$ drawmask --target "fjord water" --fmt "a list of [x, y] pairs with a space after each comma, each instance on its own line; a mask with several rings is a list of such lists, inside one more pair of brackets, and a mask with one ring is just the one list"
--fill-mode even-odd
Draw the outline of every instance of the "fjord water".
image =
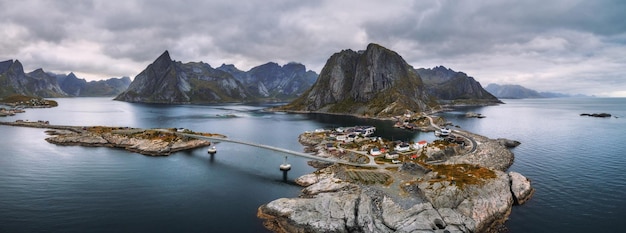
[[[46, 142], [43, 129], [0, 126], [0, 232], [265, 232], [261, 220], [256, 218], [257, 206], [278, 198], [297, 196], [301, 188], [290, 182], [296, 177], [313, 171], [304, 159], [289, 157], [292, 168], [286, 183], [277, 167], [285, 156], [271, 151], [228, 143], [217, 143], [218, 152], [213, 158], [206, 153], [206, 148], [176, 153], [166, 157], [149, 157], [117, 149], [58, 146]], [[585, 99], [551, 99], [505, 100], [506, 104], [498, 106], [464, 108], [442, 114], [450, 121], [464, 129], [493, 138], [503, 137], [521, 141], [521, 145], [514, 149], [515, 162], [510, 170], [519, 172], [532, 179], [536, 194], [527, 204], [514, 208], [507, 225], [510, 232], [565, 232], [620, 231], [626, 227], [626, 171], [626, 144], [623, 137], [626, 126], [626, 99], [589, 98]], [[302, 151], [303, 147], [297, 141], [297, 136], [304, 131], [320, 128], [369, 124], [377, 127], [378, 136], [404, 140], [434, 140], [432, 133], [411, 132], [392, 128], [390, 122], [337, 116], [272, 113], [263, 111], [266, 106], [228, 105], [154, 105], [125, 103], [103, 98], [56, 99], [61, 106], [50, 109], [30, 109], [25, 113], [0, 120], [13, 121], [17, 119], [48, 120], [51, 124], [123, 126], [148, 128], [163, 127], [184, 127], [195, 131], [221, 133], [231, 138]], [[620, 118], [600, 118], [580, 117], [580, 113], [608, 112]], [[483, 119], [464, 118], [466, 111], [478, 112], [488, 117]]]

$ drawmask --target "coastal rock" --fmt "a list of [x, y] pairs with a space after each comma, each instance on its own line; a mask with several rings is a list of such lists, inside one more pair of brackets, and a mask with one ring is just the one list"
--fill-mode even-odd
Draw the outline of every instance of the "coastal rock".
[[384, 197], [381, 205], [383, 222], [397, 232], [412, 232], [422, 230], [428, 230], [445, 229], [446, 225], [439, 214], [430, 203], [426, 202], [417, 204], [407, 209], [403, 208], [395, 203], [390, 198]]
[[467, 112], [465, 115], [466, 118], [485, 118], [485, 116], [479, 113], [471, 112]]
[[299, 185], [305, 187], [307, 187], [318, 182], [319, 181], [318, 176], [317, 174], [313, 173], [309, 174], [306, 174], [296, 179], [295, 182]]
[[[449, 225], [433, 206], [427, 202], [419, 202], [407, 207], [397, 203], [391, 198], [385, 197], [379, 192], [357, 189], [346, 191], [321, 193], [312, 198], [281, 198], [260, 207], [258, 211], [258, 216], [266, 220], [265, 226], [276, 232], [365, 232], [369, 233], [390, 232], [430, 232], [437, 231], [462, 232], [463, 226]], [[446, 217], [452, 220], [452, 218], [462, 219], [463, 217], [453, 213], [447, 213]]]
[[342, 190], [347, 190], [352, 189], [357, 187], [356, 185], [333, 177], [329, 177], [321, 180], [309, 186], [302, 190], [302, 193], [306, 195], [315, 195], [320, 193], [329, 192], [334, 192]]
[[284, 232], [350, 232], [350, 227], [356, 227], [354, 217], [355, 208], [359, 195], [351, 193], [339, 192], [341, 193], [321, 193], [315, 198], [310, 199], [306, 198], [299, 198], [295, 199], [283, 198], [273, 201], [259, 208], [259, 217], [267, 217], [268, 221], [264, 224], [280, 229]]
[[[497, 225], [502, 223], [510, 211], [513, 201], [509, 188], [509, 177], [504, 173], [499, 171], [495, 171], [497, 176], [493, 179], [485, 180], [485, 184], [475, 185], [467, 185], [460, 187], [447, 181], [439, 182], [427, 179], [419, 184], [419, 187], [428, 201], [437, 209], [447, 208], [447, 216], [454, 219], [457, 224], [476, 231], [483, 231]], [[458, 212], [458, 214], [449, 213], [449, 211]], [[459, 217], [459, 214], [466, 217]]]
[[514, 140], [507, 139], [503, 138], [499, 138], [497, 139], [500, 144], [508, 148], [513, 148], [518, 146], [522, 143], [521, 142]]
[[[160, 138], [149, 138], [133, 137], [126, 134], [128, 133], [95, 133], [84, 130], [73, 129], [74, 130], [60, 129], [51, 130], [47, 133], [53, 136], [45, 139], [52, 144], [67, 145], [96, 146], [116, 147], [125, 149], [134, 152], [146, 155], [157, 156], [169, 155], [174, 152], [189, 149], [211, 145], [209, 141], [194, 139], [189, 139], [176, 137], [172, 139], [165, 140]], [[140, 133], [146, 131], [140, 130], [136, 130], [132, 133]], [[165, 133], [163, 133], [162, 138], [166, 138]], [[73, 127], [66, 127], [69, 129]]]
[[515, 172], [509, 172], [509, 176], [511, 181], [511, 191], [513, 195], [516, 204], [520, 205], [524, 204], [527, 200], [531, 198], [534, 193], [534, 188], [532, 188], [530, 180], [519, 173]]
[[504, 171], [512, 165], [514, 160], [514, 154], [510, 151], [497, 140], [488, 138], [483, 136], [467, 132], [468, 131], [458, 131], [471, 137], [476, 141], [477, 148], [473, 153], [469, 153], [462, 156], [453, 156], [446, 161], [446, 164], [463, 164], [461, 163], [473, 164], [492, 169]]
[[[454, 134], [463, 135], [475, 148], [466, 147], [462, 153], [449, 156], [445, 156], [444, 160], [431, 163], [418, 162], [414, 163], [405, 161], [398, 169], [389, 167], [377, 169], [335, 165], [319, 170], [314, 174], [301, 177], [297, 182], [308, 187], [304, 188], [299, 198], [282, 198], [259, 207], [258, 216], [264, 219], [267, 228], [276, 232], [497, 232], [509, 215], [513, 204], [519, 198], [514, 196], [514, 189], [527, 199], [530, 183], [514, 174], [510, 175], [504, 172], [513, 163], [513, 155], [500, 141], [463, 131], [455, 130]], [[366, 182], [373, 177], [387, 177], [385, 182]], [[320, 151], [325, 148], [312, 146]], [[444, 154], [445, 149], [438, 149]]]
[[306, 187], [310, 186], [317, 183], [321, 180], [325, 180], [333, 178], [333, 173], [332, 173], [322, 169], [322, 170], [319, 171], [314, 173], [306, 174], [296, 179], [295, 182], [301, 186]]
[[65, 145], [76, 145], [99, 146], [103, 146], [108, 144], [108, 141], [103, 138], [103, 137], [95, 135], [88, 135], [88, 136], [76, 134], [67, 134], [67, 131], [62, 133], [58, 133], [58, 136], [46, 138], [45, 140], [51, 143]]
[[593, 114], [587, 113], [583, 113], [579, 115], [582, 116], [587, 116], [591, 117], [606, 118], [611, 117], [612, 115], [608, 113], [591, 113]]

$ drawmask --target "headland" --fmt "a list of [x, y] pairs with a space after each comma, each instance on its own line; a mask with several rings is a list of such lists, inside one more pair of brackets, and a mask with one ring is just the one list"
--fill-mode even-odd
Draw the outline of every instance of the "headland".
[[[258, 208], [258, 216], [265, 220], [264, 226], [275, 232], [497, 232], [501, 230], [514, 204], [522, 204], [531, 197], [534, 191], [529, 179], [516, 172], [506, 172], [513, 162], [515, 155], [507, 148], [519, 145], [516, 141], [505, 139], [492, 139], [458, 129], [450, 130], [448, 135], [432, 142], [421, 141], [413, 142], [391, 141], [362, 133], [365, 127], [321, 129], [301, 134], [298, 140], [317, 156], [337, 158], [373, 166], [359, 167], [335, 164], [313, 163], [318, 171], [298, 178], [296, 182], [304, 187], [299, 197], [277, 199]], [[415, 130], [447, 132], [442, 119], [429, 116], [405, 116], [396, 117], [401, 124]]]
[[37, 121], [35, 122], [20, 120], [13, 122], [0, 122], [0, 125], [40, 128], [48, 129], [46, 133], [52, 136], [45, 139], [50, 143], [61, 145], [73, 146], [76, 145], [94, 147], [108, 147], [121, 148], [133, 152], [151, 156], [167, 156], [174, 152], [203, 147], [211, 145], [211, 142], [184, 136], [177, 133], [195, 134], [203, 136], [218, 137], [226, 137], [218, 134], [192, 132], [190, 129], [178, 129], [174, 128], [162, 129], [147, 129], [124, 127], [92, 126], [74, 126], [52, 125], [47, 121]]

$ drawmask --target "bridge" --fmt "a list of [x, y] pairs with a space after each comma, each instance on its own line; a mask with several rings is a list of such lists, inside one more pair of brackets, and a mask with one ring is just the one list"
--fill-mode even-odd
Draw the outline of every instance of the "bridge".
[[290, 150], [282, 148], [266, 145], [242, 141], [220, 137], [215, 137], [203, 136], [194, 134], [182, 133], [177, 133], [187, 137], [211, 141], [227, 142], [239, 144], [261, 148], [283, 153], [314, 160], [326, 162], [342, 164], [351, 166], [364, 167], [380, 167], [375, 164], [364, 164], [354, 163], [343, 160], [333, 158], [329, 158], [319, 157], [311, 154], [300, 152]]

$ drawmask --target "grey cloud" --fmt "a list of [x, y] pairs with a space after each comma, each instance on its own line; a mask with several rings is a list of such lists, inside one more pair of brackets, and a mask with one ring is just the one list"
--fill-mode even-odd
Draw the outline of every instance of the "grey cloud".
[[[511, 0], [495, 1], [480, 0], [472, 1], [413, 1], [393, 2], [347, 0], [296, 1], [282, 0], [203, 1], [193, 0], [173, 1], [169, 0], [87, 1], [60, 0], [56, 1], [23, 0], [18, 2], [0, 1], [0, 34], [5, 40], [0, 41], [0, 59], [19, 59], [28, 66], [29, 62], [49, 70], [63, 70], [88, 73], [101, 78], [126, 72], [131, 78], [165, 50], [169, 50], [174, 59], [182, 61], [203, 61], [216, 66], [222, 63], [235, 63], [243, 69], [270, 61], [281, 63], [293, 61], [300, 62], [319, 72], [329, 56], [343, 49], [364, 49], [368, 42], [374, 42], [395, 50], [415, 67], [428, 67], [444, 65], [467, 73], [483, 83], [511, 80], [530, 85], [539, 80], [545, 83], [571, 83], [572, 89], [576, 83], [595, 82], [597, 86], [619, 92], [620, 77], [625, 73], [626, 29], [626, 2], [605, 0], [595, 1], [515, 1]], [[589, 84], [580, 84], [580, 88], [596, 89]]]

